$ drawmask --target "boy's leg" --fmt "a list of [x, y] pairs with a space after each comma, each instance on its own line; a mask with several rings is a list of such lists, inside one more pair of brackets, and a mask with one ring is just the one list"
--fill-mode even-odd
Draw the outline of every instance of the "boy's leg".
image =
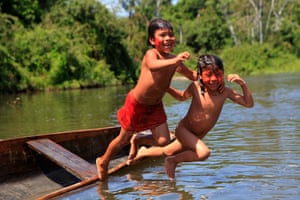
[[107, 177], [107, 172], [109, 163], [113, 156], [120, 152], [122, 148], [129, 144], [131, 136], [132, 136], [133, 132], [134, 131], [126, 131], [122, 127], [118, 136], [112, 140], [104, 154], [96, 159], [96, 163], [98, 176], [101, 181], [105, 180]]
[[165, 171], [168, 176], [171, 179], [169, 180], [174, 180], [175, 176], [175, 170], [178, 163], [185, 162], [199, 161], [199, 159], [197, 155], [194, 151], [189, 150], [181, 153], [179, 153], [175, 155], [166, 157], [165, 160], [164, 167], [165, 165]]
[[[175, 155], [166, 157], [165, 162], [165, 171], [168, 176], [169, 176], [170, 180], [173, 180], [175, 177], [175, 169], [178, 163], [185, 162], [201, 161], [205, 160], [209, 157], [210, 153], [209, 149], [208, 148], [201, 140], [196, 137], [193, 139], [197, 140], [195, 141], [190, 140], [191, 138], [187, 136], [186, 138], [186, 142], [185, 147], [181, 147], [187, 149], [192, 149], [194, 150], [190, 150], [184, 151]], [[192, 144], [196, 146], [193, 148], [187, 147], [187, 143], [191, 143]]]
[[127, 163], [128, 165], [132, 164], [133, 160], [135, 157], [139, 148], [139, 140], [138, 138], [142, 136], [138, 135], [138, 133], [136, 133], [134, 134], [133, 135], [130, 140], [130, 149]]
[[173, 156], [168, 156], [165, 160], [165, 171], [168, 176], [172, 181], [175, 177], [175, 169], [178, 163], [185, 162], [202, 161], [208, 158], [210, 154], [210, 151], [203, 141], [184, 127], [179, 125], [176, 129], [176, 137], [178, 141], [182, 146], [182, 149], [190, 149], [185, 151], [184, 151]]
[[165, 172], [168, 176], [171, 181], [173, 181], [175, 178], [175, 171], [177, 163], [174, 162], [174, 157], [176, 156], [169, 156], [165, 158], [164, 166], [165, 168]]
[[189, 149], [194, 151], [197, 155], [198, 156], [198, 160], [200, 160], [202, 161], [208, 158], [210, 154], [210, 150], [209, 149], [204, 142], [200, 139], [194, 134], [186, 129], [186, 128], [182, 126], [178, 126], [176, 130], [176, 137], [184, 147], [185, 149]]
[[174, 154], [182, 151], [183, 150], [183, 146], [180, 144], [178, 140], [176, 140], [171, 143], [165, 146], [161, 147], [157, 146], [153, 146], [148, 148], [144, 147], [141, 147], [138, 151], [137, 155], [136, 156], [133, 160], [133, 162], [137, 161], [145, 157], [149, 157], [166, 156], [174, 155]]
[[158, 146], [164, 146], [170, 143], [171, 138], [170, 137], [170, 132], [167, 123], [164, 123], [160, 125], [152, 129], [151, 128], [152, 136], [154, 137], [152, 137], [154, 141], [153, 142], [151, 145]]
[[166, 145], [170, 143], [170, 135], [167, 123], [164, 123], [152, 129], [151, 130], [152, 134], [150, 135], [139, 135], [139, 133], [136, 133], [132, 138], [130, 142], [131, 143], [131, 147], [129, 155], [127, 164], [131, 165], [134, 161], [140, 145], [155, 146], [162, 146]]

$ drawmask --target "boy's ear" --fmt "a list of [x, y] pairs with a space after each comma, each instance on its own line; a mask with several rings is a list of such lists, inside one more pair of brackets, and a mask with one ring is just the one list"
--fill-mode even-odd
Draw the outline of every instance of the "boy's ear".
[[154, 38], [149, 38], [149, 42], [153, 47], [155, 44]]

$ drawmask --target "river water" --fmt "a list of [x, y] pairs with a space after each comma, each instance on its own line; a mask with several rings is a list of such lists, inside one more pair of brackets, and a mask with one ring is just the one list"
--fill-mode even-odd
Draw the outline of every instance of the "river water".
[[[106, 183], [97, 183], [60, 199], [175, 199], [210, 199], [214, 200], [233, 199], [300, 199], [300, 74], [278, 74], [276, 75], [264, 75], [244, 78], [253, 92], [255, 106], [249, 110], [229, 101], [225, 104], [221, 115], [216, 125], [203, 140], [211, 150], [211, 156], [204, 162], [181, 163], [176, 170], [176, 182], [170, 182], [164, 173], [163, 158], [156, 158], [123, 172], [110, 177]], [[52, 92], [35, 94], [0, 96], [0, 139], [29, 135], [48, 133], [68, 130], [100, 127], [118, 125], [115, 115], [116, 111], [123, 103], [126, 94], [131, 87], [114, 87], [98, 89]], [[174, 129], [179, 120], [183, 117], [189, 107], [190, 101], [179, 102], [166, 95], [164, 101], [170, 129]], [[176, 80], [172, 84], [175, 88], [183, 89], [188, 85], [189, 81]], [[228, 83], [229, 86], [239, 89], [235, 84]]]

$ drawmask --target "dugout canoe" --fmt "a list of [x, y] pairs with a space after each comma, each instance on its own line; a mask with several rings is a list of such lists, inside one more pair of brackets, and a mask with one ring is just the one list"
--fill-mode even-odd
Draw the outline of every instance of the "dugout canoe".
[[[46, 194], [93, 178], [96, 174], [95, 159], [104, 153], [110, 141], [119, 134], [120, 127], [106, 127], [102, 128], [70, 131], [10, 139], [1, 140], [0, 143], [0, 199], [35, 199]], [[116, 157], [116, 159], [128, 155], [129, 147], [127, 145]], [[110, 168], [119, 163], [111, 162]]]

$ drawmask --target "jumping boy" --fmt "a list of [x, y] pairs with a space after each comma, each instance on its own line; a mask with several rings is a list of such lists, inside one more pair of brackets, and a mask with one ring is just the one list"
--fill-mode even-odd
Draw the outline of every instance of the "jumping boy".
[[[197, 80], [197, 72], [189, 69], [182, 62], [189, 59], [190, 55], [187, 51], [173, 56], [171, 52], [175, 45], [176, 38], [174, 34], [172, 25], [167, 21], [160, 19], [155, 19], [149, 24], [148, 31], [148, 43], [153, 47], [146, 52], [142, 61], [139, 79], [136, 85], [127, 95], [124, 105], [118, 110], [117, 115], [121, 128], [119, 135], [110, 143], [104, 155], [96, 159], [96, 163], [98, 176], [101, 181], [105, 180], [107, 176], [108, 165], [113, 156], [121, 150], [125, 146], [131, 143], [131, 146], [128, 159], [129, 164], [136, 155], [138, 148], [140, 144], [149, 145], [160, 146], [168, 144], [170, 140], [169, 130], [167, 124], [167, 117], [163, 106], [162, 99], [169, 87], [172, 78], [175, 72], [179, 72], [191, 80]], [[145, 136], [137, 136], [133, 134], [150, 129], [153, 134]]]
[[192, 97], [191, 105], [186, 115], [179, 123], [175, 131], [176, 139], [168, 145], [163, 147], [159, 147], [141, 148], [133, 162], [143, 157], [150, 156], [160, 156], [165, 155], [165, 170], [171, 181], [175, 178], [175, 169], [178, 163], [184, 162], [203, 161], [209, 157], [210, 151], [202, 140], [207, 133], [214, 127], [218, 119], [225, 101], [228, 98], [234, 102], [248, 108], [252, 108], [254, 104], [251, 92], [248, 88], [246, 82], [236, 74], [231, 74], [227, 76], [228, 81], [236, 83], [241, 87], [243, 94], [241, 95], [236, 91], [228, 87], [225, 87], [224, 80], [224, 70], [222, 60], [216, 56], [207, 54], [207, 55], [200, 56], [197, 66], [199, 74], [199, 81], [192, 82], [187, 89], [183, 92], [170, 87], [168, 92], [175, 98], [182, 101]]

